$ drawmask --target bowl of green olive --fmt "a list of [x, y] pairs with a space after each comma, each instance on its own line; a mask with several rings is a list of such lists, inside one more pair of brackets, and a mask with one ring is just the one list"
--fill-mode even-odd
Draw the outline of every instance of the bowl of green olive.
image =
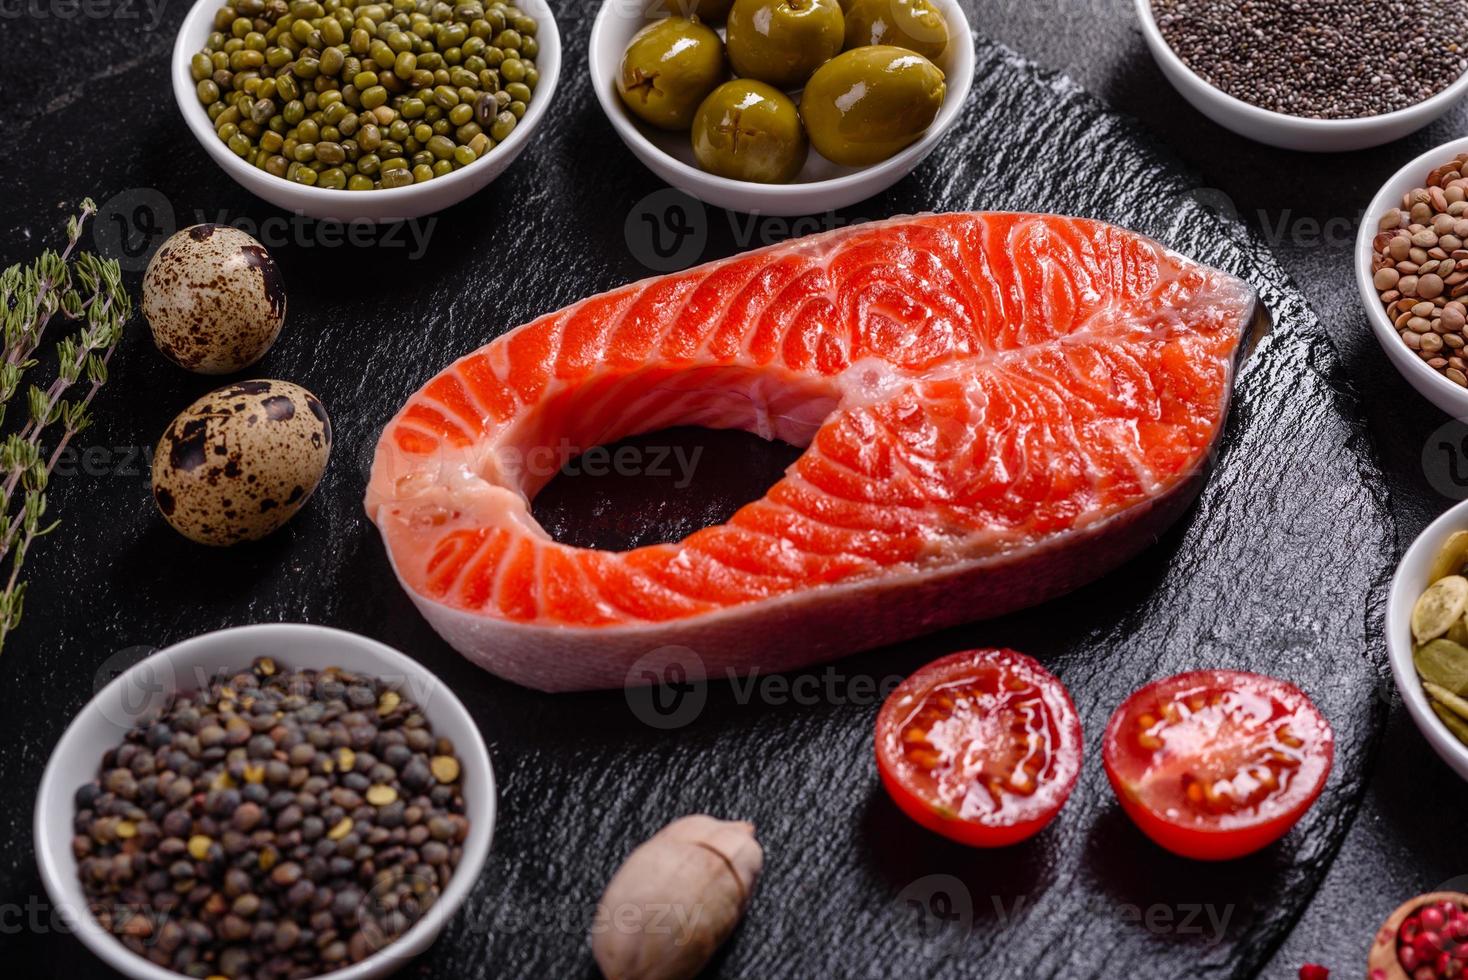
[[183, 21], [173, 51], [172, 79], [176, 99], [185, 121], [208, 155], [240, 185], [270, 203], [313, 218], [373, 222], [414, 218], [444, 209], [483, 188], [507, 169], [527, 146], [555, 94], [561, 64], [561, 38], [546, 0], [281, 0], [198, 0]]
[[908, 174], [933, 150], [961, 112], [975, 73], [971, 27], [956, 0], [605, 0], [592, 27], [588, 54], [594, 90], [615, 131], [638, 159], [667, 183], [709, 204], [739, 211], [773, 215], [810, 214], [848, 206], [879, 193]]

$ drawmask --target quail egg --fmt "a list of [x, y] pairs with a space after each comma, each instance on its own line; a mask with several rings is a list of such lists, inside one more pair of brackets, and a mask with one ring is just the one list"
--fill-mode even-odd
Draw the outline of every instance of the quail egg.
[[202, 374], [226, 374], [244, 369], [262, 358], [278, 337], [286, 315], [286, 297], [280, 270], [266, 249], [250, 235], [226, 225], [202, 224], [180, 230], [165, 241], [149, 263], [144, 277], [142, 306], [158, 349], [178, 366]]
[[166, 520], [183, 535], [205, 545], [226, 545], [262, 538], [282, 526], [303, 506], [322, 478], [331, 449], [332, 427], [321, 401], [300, 386], [279, 380], [251, 380], [228, 385], [203, 396], [178, 415], [162, 435], [154, 457], [152, 477], [154, 499]]

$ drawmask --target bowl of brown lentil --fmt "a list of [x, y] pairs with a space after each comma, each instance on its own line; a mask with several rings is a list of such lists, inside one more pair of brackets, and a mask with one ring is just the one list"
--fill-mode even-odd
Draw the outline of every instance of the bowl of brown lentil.
[[357, 980], [387, 976], [424, 951], [467, 897], [488, 855], [496, 812], [495, 781], [488, 753], [472, 717], [447, 686], [414, 660], [378, 642], [346, 632], [301, 624], [264, 624], [200, 635], [146, 657], [112, 679], [76, 716], [52, 752], [37, 795], [34, 830], [38, 866], [54, 907], [84, 944], [112, 968], [138, 980], [240, 975]]
[[1356, 279], [1371, 327], [1389, 361], [1418, 392], [1449, 415], [1468, 419], [1468, 282], [1468, 137], [1430, 150], [1408, 163], [1382, 187], [1363, 215], [1355, 250]]
[[561, 65], [561, 39], [547, 0], [339, 0], [328, 6], [316, 0], [197, 0], [181, 26], [173, 51], [172, 82], [185, 121], [207, 154], [241, 186], [281, 208], [319, 219], [378, 222], [419, 217], [447, 208], [480, 190], [506, 170], [526, 148], [554, 98]]
[[1411, 0], [1325, 0], [1309, 4], [1259, 3], [1252, 0], [1135, 0], [1144, 39], [1165, 77], [1190, 104], [1218, 124], [1249, 139], [1281, 148], [1315, 152], [1340, 152], [1375, 146], [1406, 136], [1440, 117], [1468, 92], [1468, 21], [1452, 17], [1425, 22]]

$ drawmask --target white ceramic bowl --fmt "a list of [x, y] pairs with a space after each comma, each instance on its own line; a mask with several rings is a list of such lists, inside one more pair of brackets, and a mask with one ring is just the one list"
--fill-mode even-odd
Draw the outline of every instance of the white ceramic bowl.
[[780, 216], [815, 214], [845, 207], [876, 195], [907, 175], [933, 151], [945, 133], [959, 118], [973, 82], [975, 54], [971, 27], [957, 0], [933, 0], [948, 22], [952, 40], [937, 66], [945, 72], [946, 95], [938, 116], [921, 139], [883, 162], [859, 168], [839, 166], [811, 151], [806, 165], [790, 184], [764, 184], [730, 179], [703, 172], [696, 164], [687, 134], [661, 131], [643, 124], [626, 109], [616, 89], [616, 77], [626, 45], [637, 31], [651, 21], [646, 15], [647, 0], [605, 0], [593, 25], [589, 45], [589, 63], [595, 95], [619, 136], [642, 163], [673, 187], [709, 204], [737, 211]]
[[34, 823], [35, 849], [42, 879], [56, 910], [85, 945], [112, 968], [137, 980], [179, 980], [181, 975], [152, 964], [126, 948], [91, 916], [71, 848], [75, 790], [95, 776], [103, 751], [118, 744], [134, 722], [161, 707], [171, 691], [200, 688], [219, 672], [245, 670], [256, 657], [269, 655], [286, 667], [321, 669], [333, 665], [389, 680], [423, 709], [436, 734], [453, 740], [461, 764], [462, 784], [470, 830], [460, 862], [439, 900], [404, 936], [353, 966], [323, 975], [334, 980], [363, 980], [386, 976], [426, 949], [471, 890], [488, 855], [496, 813], [495, 781], [488, 753], [474, 720], [449, 688], [416, 661], [378, 642], [348, 632], [301, 624], [266, 624], [224, 630], [195, 637], [154, 654], [120, 674], [79, 712], [52, 752], [37, 795]]
[[197, 0], [182, 24], [173, 49], [172, 79], [176, 101], [188, 126], [208, 154], [233, 180], [260, 198], [289, 211], [320, 219], [381, 222], [420, 217], [446, 208], [482, 189], [508, 168], [529, 143], [555, 97], [562, 56], [560, 35], [547, 0], [517, 0], [518, 7], [537, 19], [539, 51], [535, 63], [541, 75], [526, 113], [506, 140], [493, 148], [484, 158], [450, 174], [406, 187], [366, 191], [333, 190], [300, 184], [274, 176], [244, 162], [221, 141], [197, 95], [190, 69], [190, 58], [202, 49], [212, 28], [213, 17], [223, 0]]
[[1414, 667], [1410, 622], [1413, 606], [1428, 584], [1427, 579], [1431, 562], [1449, 535], [1458, 530], [1468, 530], [1468, 500], [1451, 508], [1427, 527], [1405, 553], [1393, 578], [1388, 599], [1386, 626], [1388, 654], [1394, 681], [1413, 721], [1439, 756], [1464, 779], [1468, 779], [1468, 748], [1451, 734], [1433, 712]]
[[1417, 391], [1440, 409], [1455, 417], [1468, 419], [1468, 389], [1460, 387], [1427, 365], [1403, 341], [1389, 319], [1372, 281], [1373, 241], [1378, 231], [1378, 222], [1384, 213], [1400, 206], [1402, 195], [1424, 185], [1429, 172], [1462, 152], [1468, 152], [1468, 137], [1442, 145], [1421, 155], [1405, 166], [1384, 185], [1363, 214], [1353, 259], [1358, 287], [1373, 333], [1392, 364]]
[[1189, 68], [1165, 41], [1155, 21], [1150, 0], [1135, 0], [1142, 31], [1150, 50], [1168, 80], [1190, 104], [1219, 125], [1255, 141], [1280, 148], [1316, 152], [1339, 152], [1375, 146], [1406, 136], [1439, 118], [1468, 91], [1468, 72], [1436, 95], [1415, 105], [1389, 113], [1354, 119], [1309, 119], [1262, 109], [1226, 94], [1206, 82]]

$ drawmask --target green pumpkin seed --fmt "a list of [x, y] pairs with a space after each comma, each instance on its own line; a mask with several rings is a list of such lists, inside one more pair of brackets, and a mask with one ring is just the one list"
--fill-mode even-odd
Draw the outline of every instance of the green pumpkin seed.
[[1418, 648], [1413, 655], [1414, 666], [1423, 680], [1435, 684], [1460, 696], [1468, 695], [1468, 648], [1446, 639], [1436, 639]]
[[1453, 735], [1461, 742], [1468, 744], [1468, 721], [1460, 717], [1442, 705], [1434, 701], [1431, 705], [1433, 711]]
[[1461, 718], [1468, 720], [1468, 702], [1452, 692], [1438, 685], [1431, 682], [1424, 681], [1423, 686], [1424, 690], [1433, 700]]
[[1430, 568], [1428, 582], [1434, 583], [1450, 575], [1459, 574], [1468, 562], [1468, 530], [1460, 530], [1452, 533], [1447, 539], [1436, 555]]
[[1411, 629], [1418, 642], [1423, 643], [1444, 635], [1468, 608], [1468, 578], [1456, 575], [1450, 575], [1433, 583], [1419, 598], [1414, 607], [1411, 620]]

